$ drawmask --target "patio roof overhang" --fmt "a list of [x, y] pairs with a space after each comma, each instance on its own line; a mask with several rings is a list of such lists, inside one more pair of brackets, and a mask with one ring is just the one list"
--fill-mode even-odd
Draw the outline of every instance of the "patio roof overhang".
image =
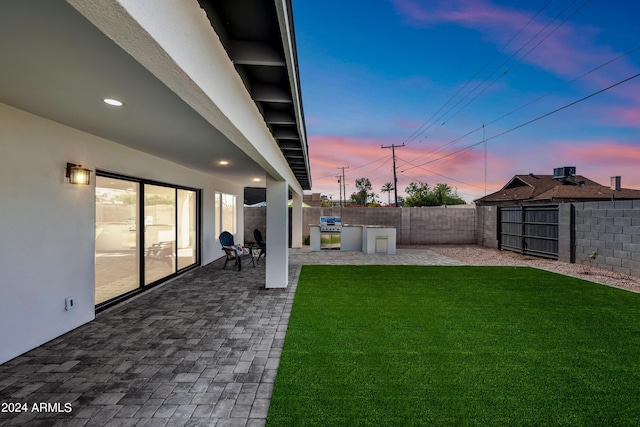
[[311, 189], [311, 183], [306, 136], [299, 81], [296, 47], [291, 4], [290, 0], [284, 2], [257, 0], [227, 1], [198, 0], [205, 11], [212, 25], [216, 30], [237, 71], [251, 95], [296, 177], [305, 190]]
[[[87, 0], [50, 1], [46, 0], [12, 1], [0, 2], [0, 52], [4, 66], [0, 68], [0, 102], [115, 142], [248, 187], [263, 185], [265, 173], [288, 181], [293, 189], [309, 189], [311, 185], [306, 139], [300, 96], [290, 2], [255, 1], [249, 6], [237, 1], [199, 2], [192, 0], [188, 3], [161, 2], [153, 5], [166, 15], [169, 8], [181, 9], [186, 17], [200, 25], [195, 31], [205, 35], [192, 43], [211, 42], [211, 46], [194, 46], [201, 51], [209, 50], [223, 69], [235, 69], [235, 80], [242, 79], [249, 95], [241, 94], [235, 86], [228, 92], [240, 96], [243, 109], [248, 104], [244, 99], [252, 99], [259, 113], [244, 112], [244, 123], [252, 121], [251, 117], [261, 115], [272, 136], [271, 142], [260, 133], [257, 139], [251, 134], [203, 88], [203, 81], [198, 81], [175, 56], [165, 50], [166, 44], [153, 39], [152, 29], [131, 15], [143, 6], [133, 1]], [[118, 110], [101, 102], [106, 96], [124, 101], [124, 106]], [[251, 39], [244, 35], [245, 27], [261, 27], [261, 35]], [[202, 7], [210, 19], [208, 34], [203, 28], [206, 21]], [[238, 167], [220, 167], [219, 160], [225, 160]], [[229, 57], [221, 58], [225, 51], [217, 47], [222, 41]], [[237, 13], [247, 14], [247, 23]], [[173, 28], [159, 30], [171, 34]], [[226, 79], [233, 84], [234, 75]]]

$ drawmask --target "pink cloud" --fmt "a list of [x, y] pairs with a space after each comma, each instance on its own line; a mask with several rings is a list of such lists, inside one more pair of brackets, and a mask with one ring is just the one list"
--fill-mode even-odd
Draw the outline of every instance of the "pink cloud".
[[614, 174], [613, 169], [617, 167], [633, 167], [635, 170], [633, 175], [637, 175], [637, 166], [640, 160], [640, 145], [634, 145], [617, 142], [607, 142], [609, 141], [579, 143], [574, 141], [572, 144], [562, 144], [556, 155], [562, 158], [573, 159], [577, 163], [582, 163], [602, 167], [607, 167], [611, 169]]
[[[526, 55], [522, 62], [533, 64], [553, 73], [566, 77], [573, 77], [602, 62], [603, 58], [610, 59], [615, 55], [610, 49], [596, 45], [597, 30], [587, 26], [577, 26], [570, 21], [565, 23], [542, 41], [574, 8], [569, 10], [557, 20], [545, 28], [553, 18], [542, 14], [524, 28], [515, 40], [506, 47], [506, 53], [515, 54], [516, 59]], [[419, 0], [393, 0], [397, 12], [413, 25], [420, 26], [432, 26], [442, 23], [455, 24], [478, 31], [488, 40], [492, 41], [500, 48], [530, 20], [533, 15], [531, 11], [522, 11], [515, 8], [496, 5], [486, 0], [453, 0], [436, 4]], [[542, 40], [540, 47], [528, 52]], [[522, 48], [531, 38], [533, 40]]]
[[[640, 188], [640, 177], [637, 166], [640, 162], [640, 141], [637, 145], [613, 140], [588, 141], [572, 140], [550, 141], [543, 146], [533, 143], [497, 147], [489, 143], [487, 165], [487, 192], [491, 193], [500, 189], [516, 174], [552, 174], [553, 168], [567, 165], [577, 166], [578, 173], [607, 186], [611, 176], [619, 175], [623, 176], [623, 186], [629, 188]], [[310, 158], [312, 167], [313, 191], [338, 198], [339, 190], [336, 176], [340, 174], [339, 166], [351, 166], [346, 171], [347, 197], [356, 190], [354, 184], [357, 178], [366, 177], [371, 180], [374, 192], [380, 195], [379, 200], [386, 203], [387, 197], [379, 191], [383, 184], [393, 180], [393, 170], [391, 160], [391, 150], [380, 150], [380, 144], [391, 145], [391, 141], [373, 139], [326, 136], [315, 136], [310, 138]], [[404, 190], [412, 180], [431, 184], [446, 183], [455, 188], [469, 202], [484, 195], [484, 154], [481, 146], [434, 162], [429, 162], [455, 150], [431, 152], [442, 145], [442, 141], [431, 141], [429, 145], [422, 143], [412, 143], [397, 150], [398, 188], [400, 195], [404, 195]]]
[[481, 0], [452, 0], [448, 2], [441, 2], [437, 4], [423, 2], [418, 0], [394, 0], [393, 2], [398, 12], [415, 25], [426, 25], [435, 24], [443, 22], [452, 22], [472, 26], [489, 21], [493, 23], [510, 23], [511, 20], [517, 17], [505, 10], [497, 9], [486, 2]]
[[616, 107], [608, 110], [606, 115], [610, 121], [618, 125], [628, 127], [640, 127], [640, 107]]
[[330, 179], [330, 181], [335, 181], [335, 175], [342, 173], [336, 168], [344, 166], [351, 167], [346, 171], [350, 175], [355, 174], [360, 172], [356, 167], [380, 160], [382, 163], [387, 154], [378, 147], [383, 144], [387, 145], [385, 141], [381, 141], [370, 139], [328, 136], [309, 136], [309, 153], [312, 164], [312, 178], [315, 186], [319, 182], [326, 179]]
[[568, 165], [577, 167], [577, 173], [604, 185], [608, 185], [612, 176], [622, 176], [622, 186], [626, 188], [640, 188], [640, 175], [638, 171], [638, 165], [640, 161], [640, 143], [634, 144], [612, 140], [588, 141], [556, 141], [545, 151], [556, 163], [556, 167]]
[[[391, 159], [391, 150], [381, 150], [380, 145], [389, 145], [394, 142], [373, 139], [326, 136], [314, 136], [309, 139], [310, 157], [312, 168], [313, 191], [338, 199], [339, 189], [336, 176], [342, 172], [338, 167], [351, 166], [345, 170], [347, 189], [347, 198], [355, 189], [354, 183], [357, 178], [364, 177], [371, 179], [374, 192], [379, 193], [383, 184], [393, 181], [393, 169]], [[482, 151], [468, 150], [446, 159], [427, 164], [422, 167], [415, 167], [441, 157], [457, 148], [452, 148], [448, 151], [432, 152], [437, 147], [441, 146], [442, 142], [431, 141], [431, 145], [414, 143], [396, 150], [399, 194], [403, 195], [405, 189], [411, 181], [425, 182], [431, 185], [446, 183], [457, 189], [469, 202], [483, 195], [484, 181], [484, 167]], [[509, 161], [491, 156], [490, 166], [505, 165]], [[489, 182], [487, 187], [491, 188], [497, 184]], [[385, 202], [386, 196], [380, 195], [379, 199]], [[505, 184], [501, 182], [498, 188]]]

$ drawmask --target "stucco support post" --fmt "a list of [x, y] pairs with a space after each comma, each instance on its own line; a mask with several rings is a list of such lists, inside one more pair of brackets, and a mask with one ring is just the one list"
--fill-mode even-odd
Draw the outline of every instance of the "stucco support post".
[[288, 284], [288, 241], [289, 229], [288, 224], [289, 220], [288, 211], [288, 186], [286, 181], [277, 181], [267, 174], [266, 183], [266, 219], [268, 234], [267, 242], [266, 273], [265, 288], [286, 288]]
[[292, 236], [291, 247], [294, 248], [302, 248], [303, 239], [302, 238], [302, 222], [303, 218], [302, 197], [298, 194], [294, 192], [292, 195], [292, 220], [291, 232]]

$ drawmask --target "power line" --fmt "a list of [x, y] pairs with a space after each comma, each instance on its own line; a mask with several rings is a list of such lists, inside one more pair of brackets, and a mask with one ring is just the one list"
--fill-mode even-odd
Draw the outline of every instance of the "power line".
[[470, 131], [465, 134], [450, 141], [441, 146], [422, 155], [415, 159], [414, 160], [436, 153], [476, 132], [482, 130], [485, 126], [489, 126], [517, 112], [570, 85], [582, 79], [600, 69], [639, 50], [640, 50], [640, 46], [636, 46], [636, 47], [620, 55], [605, 62], [560, 86], [506, 113], [501, 116], [486, 123]]
[[[511, 70], [535, 49], [545, 40], [586, 5], [591, 0], [586, 0], [581, 6], [560, 23], [549, 33], [510, 67], [506, 70], [498, 75], [489, 85], [485, 87], [458, 110], [445, 119], [442, 119], [463, 101], [487, 83], [488, 79], [517, 55], [523, 49], [541, 34], [554, 22], [570, 8], [577, 0], [574, 0], [560, 12], [549, 22], [511, 55], [506, 59], [470, 91], [436, 119], [428, 128], [421, 132], [421, 134], [425, 132], [437, 122], [444, 120], [441, 124], [442, 127], [450, 120], [470, 105], [474, 101], [484, 93]], [[539, 13], [549, 4], [547, 3], [538, 13]]]
[[[485, 87], [457, 111], [445, 120], [442, 124], [443, 125], [470, 105], [474, 101], [489, 89], [500, 79], [506, 75], [517, 65], [559, 28], [566, 23], [566, 21], [572, 17], [591, 1], [590, 0], [586, 0], [582, 5], [546, 35], [534, 46], [502, 73], [497, 76], [489, 85]], [[534, 40], [550, 23], [533, 37], [520, 49], [506, 61], [502, 64], [505, 64], [508, 60], [512, 58], [523, 48], [530, 42]], [[557, 16], [560, 16], [569, 7], [567, 7]]]
[[466, 88], [505, 48], [536, 18], [553, 0], [549, 0], [543, 7], [539, 9], [533, 17], [524, 25], [497, 51], [493, 55], [472, 77], [468, 79], [466, 83], [453, 94], [437, 111], [432, 114], [430, 118], [426, 121], [403, 142], [404, 143], [408, 144], [412, 142], [421, 134], [427, 131], [435, 122], [430, 125], [423, 131], [420, 130], [431, 122], [438, 113], [442, 110]]
[[[586, 96], [547, 113], [507, 130], [486, 139], [486, 141], [492, 140], [521, 128], [558, 112], [575, 105], [590, 98], [616, 87], [640, 76], [640, 72], [632, 76]], [[437, 158], [413, 167], [407, 169], [411, 169], [429, 164], [445, 158], [453, 156], [457, 154], [468, 150], [485, 142], [485, 140], [483, 140]]]
[[[480, 83], [468, 94], [441, 116], [443, 117], [456, 106], [477, 89], [485, 84], [491, 75], [495, 74], [497, 72], [512, 59], [523, 49], [543, 32], [578, 0], [574, 0], [549, 22], [511, 55]], [[526, 56], [539, 46], [539, 44], [543, 41], [563, 24], [572, 16], [578, 11], [576, 11], [561, 23], [524, 56], [518, 60], [509, 68], [503, 72], [498, 74], [496, 78], [487, 86], [486, 86], [468, 102], [441, 123], [443, 125], [462, 111], [497, 82], [501, 78], [505, 75]], [[586, 0], [585, 4], [589, 2], [591, 0]]]
[[[476, 186], [476, 185], [465, 182], [458, 179], [443, 175], [427, 169], [419, 165], [415, 165], [409, 161], [405, 161], [406, 163], [411, 165], [415, 167], [413, 168], [418, 168], [432, 175], [436, 175], [451, 181], [453, 181], [472, 187], [476, 188], [481, 190], [483, 188]], [[407, 169], [399, 171], [402, 173], [406, 171], [406, 170]]]
[[[442, 151], [446, 147], [456, 143], [470, 135], [481, 130], [485, 127], [496, 123], [513, 114], [518, 112], [531, 105], [545, 98], [603, 68], [611, 64], [640, 50], [640, 46], [637, 46], [593, 68], [579, 76], [548, 92], [506, 113], [470, 131], [463, 135], [448, 142], [434, 150], [432, 150], [412, 160], [415, 161], [428, 155]], [[474, 144], [422, 164], [422, 165], [437, 161], [443, 158], [449, 157], [456, 154], [467, 150], [485, 142], [484, 137], [483, 140]], [[558, 111], [609, 89], [637, 77], [636, 75], [595, 93], [557, 110]], [[363, 168], [380, 161], [386, 160], [374, 170], [378, 169], [388, 161], [388, 157], [384, 156], [359, 166], [351, 168], [352, 171]], [[332, 177], [335, 175], [331, 174], [316, 179], [322, 179]], [[492, 136], [489, 140], [495, 138], [504, 134]], [[507, 133], [518, 128], [514, 128], [505, 132]], [[521, 127], [529, 123], [529, 122], [519, 126]], [[552, 114], [557, 111], [554, 111], [547, 114]], [[537, 119], [545, 117], [541, 116]], [[538, 120], [534, 119], [532, 122]]]
[[[365, 167], [382, 160], [386, 160], [388, 156], [384, 156], [362, 165], [352, 168], [351, 169], [352, 171], [355, 170]], [[334, 176], [334, 175], [332, 172], [331, 174], [320, 177], [313, 178], [316, 179], [321, 179], [328, 178]]]

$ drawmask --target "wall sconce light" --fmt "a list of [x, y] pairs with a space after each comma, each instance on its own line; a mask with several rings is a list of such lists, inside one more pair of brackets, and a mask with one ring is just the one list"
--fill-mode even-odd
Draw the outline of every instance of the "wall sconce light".
[[66, 176], [71, 184], [89, 185], [90, 181], [90, 170], [82, 167], [81, 165], [77, 165], [72, 163], [67, 163], [66, 170]]

